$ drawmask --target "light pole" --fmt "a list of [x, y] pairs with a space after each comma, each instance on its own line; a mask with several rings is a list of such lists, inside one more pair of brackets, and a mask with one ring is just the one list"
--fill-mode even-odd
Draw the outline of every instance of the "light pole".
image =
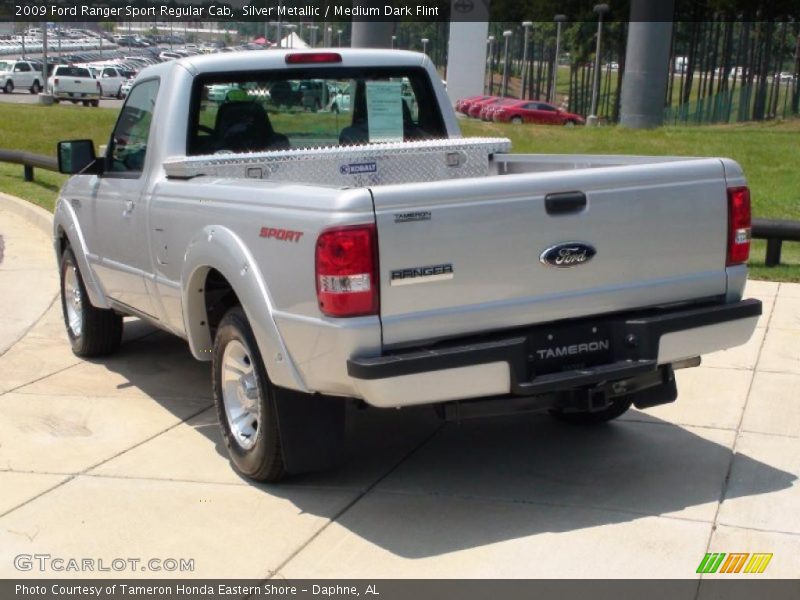
[[341, 41], [342, 29], [337, 29], [337, 35], [338, 43], [338, 47], [341, 47]]
[[505, 38], [503, 71], [501, 93], [501, 97], [506, 97], [508, 89], [508, 70], [509, 48], [510, 39], [513, 33], [510, 29], [503, 32], [503, 37]]
[[319, 27], [315, 25], [310, 25], [306, 27], [311, 31], [311, 45], [312, 47], [316, 47], [317, 39], [317, 31]]
[[596, 50], [595, 63], [593, 77], [593, 84], [591, 108], [590, 114], [587, 119], [587, 125], [592, 126], [596, 125], [598, 120], [597, 114], [600, 80], [602, 37], [603, 15], [609, 11], [609, 4], [598, 4], [594, 6], [593, 10], [598, 16], [598, 24]]
[[394, 49], [395, 47], [397, 35], [392, 35], [391, 38], [391, 49]]
[[429, 38], [421, 38], [422, 48], [423, 54], [427, 54], [427, 46], [429, 42]]
[[556, 42], [554, 60], [552, 79], [552, 84], [550, 102], [554, 104], [556, 103], [557, 95], [557, 85], [558, 77], [559, 59], [561, 40], [562, 23], [566, 22], [567, 18], [564, 14], [559, 14], [554, 17], [554, 21], [556, 22]]
[[289, 48], [293, 48], [294, 38], [294, 30], [298, 27], [293, 24], [287, 24], [283, 27], [289, 32], [287, 35], [288, 40], [287, 47]]
[[489, 57], [488, 70], [488, 95], [492, 95], [493, 89], [493, 78], [494, 48], [495, 36], [488, 36], [487, 40], [489, 47], [488, 53]]
[[531, 21], [525, 21], [521, 23], [524, 30], [524, 39], [523, 50], [522, 65], [521, 88], [521, 92], [520, 97], [523, 98], [527, 95], [525, 94], [528, 72], [528, 47], [530, 30], [533, 24]]

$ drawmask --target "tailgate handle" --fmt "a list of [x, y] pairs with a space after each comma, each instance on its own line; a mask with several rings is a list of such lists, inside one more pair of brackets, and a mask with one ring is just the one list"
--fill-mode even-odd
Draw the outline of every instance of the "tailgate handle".
[[565, 192], [561, 193], [556, 193], [545, 195], [545, 207], [548, 214], [553, 215], [560, 215], [581, 212], [586, 207], [587, 201], [585, 194], [582, 192]]

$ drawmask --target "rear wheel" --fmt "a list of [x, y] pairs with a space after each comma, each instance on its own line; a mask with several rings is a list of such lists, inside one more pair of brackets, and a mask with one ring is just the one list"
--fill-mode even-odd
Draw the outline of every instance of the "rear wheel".
[[68, 336], [74, 353], [82, 357], [91, 357], [111, 354], [119, 348], [122, 339], [123, 323], [122, 317], [113, 311], [93, 307], [89, 299], [73, 251], [68, 247], [62, 254], [60, 268], [61, 296], [62, 311]]
[[563, 124], [567, 127], [574, 127], [576, 126], [576, 122], [573, 120], [568, 120]]
[[582, 425], [589, 425], [603, 423], [610, 421], [619, 417], [625, 413], [632, 405], [632, 399], [627, 396], [621, 396], [611, 400], [610, 404], [606, 408], [595, 411], [575, 411], [553, 410], [550, 414], [557, 419], [566, 422]]
[[90, 103], [92, 107], [98, 107], [99, 105], [99, 100], [94, 100], [90, 102]]
[[217, 412], [224, 440], [235, 468], [244, 475], [255, 480], [267, 482], [277, 482], [285, 476], [286, 472], [280, 441], [275, 394], [276, 390], [268, 378], [250, 325], [243, 310], [237, 306], [227, 312], [220, 323], [216, 334], [213, 351], [213, 393]]
[[40, 84], [38, 81], [34, 81], [34, 82], [30, 89], [31, 94], [38, 94], [40, 93], [42, 89]]
[[13, 93], [14, 87], [13, 82], [9, 80], [9, 82], [8, 80], [3, 88], [4, 93], [9, 94]]

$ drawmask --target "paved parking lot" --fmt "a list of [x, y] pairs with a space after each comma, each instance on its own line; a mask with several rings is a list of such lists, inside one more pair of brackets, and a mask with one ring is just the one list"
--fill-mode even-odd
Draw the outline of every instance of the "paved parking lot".
[[[701, 368], [679, 372], [679, 402], [643, 412], [632, 411], [619, 422], [591, 429], [571, 427], [537, 415], [440, 425], [428, 409], [394, 411], [353, 411], [349, 416], [349, 461], [334, 471], [297, 478], [281, 485], [255, 485], [233, 474], [221, 444], [210, 397], [209, 365], [195, 362], [184, 343], [136, 321], [126, 321], [126, 342], [118, 354], [106, 360], [81, 361], [69, 352], [56, 298], [58, 281], [47, 235], [0, 207], [0, 234], [4, 241], [0, 285], [0, 577], [42, 576], [15, 571], [12, 558], [20, 553], [111, 560], [118, 557], [194, 559], [194, 577], [635, 577], [692, 578], [705, 552], [766, 552], [775, 554], [763, 577], [800, 577], [800, 317], [800, 285], [753, 282], [747, 294], [763, 299], [765, 313], [750, 344], [706, 358]], [[130, 571], [101, 575], [130, 576]]]
[[[38, 104], [39, 100], [38, 95], [32, 94], [26, 91], [19, 91], [11, 94], [0, 93], [0, 102], [15, 104]], [[120, 109], [124, 101], [111, 98], [103, 98], [100, 102], [100, 107], [105, 108], [109, 108]], [[62, 105], [68, 106], [72, 105], [68, 102], [63, 102]], [[77, 106], [81, 106], [79, 103]]]

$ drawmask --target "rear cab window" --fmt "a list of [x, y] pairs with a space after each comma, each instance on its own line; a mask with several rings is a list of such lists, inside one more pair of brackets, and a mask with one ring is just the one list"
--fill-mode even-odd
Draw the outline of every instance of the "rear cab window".
[[55, 71], [55, 75], [65, 77], [88, 78], [92, 78], [91, 72], [85, 68], [66, 66], [58, 66]]
[[210, 74], [198, 76], [194, 81], [192, 107], [189, 117], [187, 155], [250, 152], [445, 138], [445, 127], [427, 71], [419, 67], [321, 68], [308, 68], [239, 73]]

